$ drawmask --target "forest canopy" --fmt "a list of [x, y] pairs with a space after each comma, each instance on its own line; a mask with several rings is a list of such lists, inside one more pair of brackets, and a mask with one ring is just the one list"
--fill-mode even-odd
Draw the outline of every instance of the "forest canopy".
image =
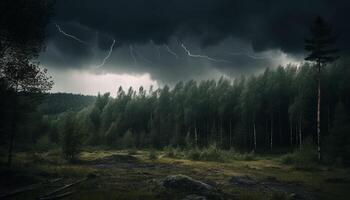
[[[119, 88], [116, 97], [111, 97], [109, 93], [99, 95], [93, 100], [89, 97], [75, 97], [76, 101], [80, 101], [80, 105], [84, 105], [81, 110], [67, 110], [58, 114], [59, 103], [47, 104], [43, 106], [46, 113], [57, 113], [54, 115], [43, 115], [46, 130], [45, 134], [41, 133], [40, 137], [50, 137], [50, 143], [60, 144], [66, 131], [65, 126], [66, 122], [74, 120], [76, 126], [70, 127], [69, 132], [79, 133], [83, 145], [103, 145], [118, 148], [162, 148], [169, 146], [185, 148], [189, 146], [203, 148], [216, 144], [219, 148], [258, 153], [285, 152], [301, 148], [304, 140], [309, 138], [315, 142], [317, 98], [316, 93], [317, 84], [315, 80], [316, 72], [312, 65], [305, 64], [299, 67], [291, 65], [274, 69], [266, 69], [264, 73], [252, 76], [244, 76], [234, 79], [222, 78], [218, 80], [178, 82], [174, 87], [165, 86], [157, 89], [151, 88], [147, 90], [142, 87], [136, 89], [130, 88], [126, 90]], [[342, 60], [336, 64], [327, 66], [322, 73], [322, 85], [323, 99], [321, 107], [322, 111], [322, 145], [326, 154], [336, 154], [326, 158], [338, 158], [347, 163], [349, 152], [349, 145], [348, 124], [350, 110], [349, 87], [350, 69], [346, 67], [346, 61]], [[67, 105], [73, 100], [72, 95], [62, 95], [57, 101]], [[51, 102], [55, 101], [52, 95], [48, 95]]]

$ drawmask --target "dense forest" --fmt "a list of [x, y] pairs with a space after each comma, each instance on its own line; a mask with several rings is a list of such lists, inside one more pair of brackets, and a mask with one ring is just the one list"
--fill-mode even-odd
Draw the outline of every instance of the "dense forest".
[[[68, 94], [51, 94], [41, 98], [46, 99], [30, 117], [36, 116], [38, 125], [33, 124], [32, 119], [29, 125], [21, 125], [23, 138], [29, 138], [33, 142], [25, 144], [48, 147], [59, 146], [69, 141], [78, 146], [109, 146], [115, 148], [152, 148], [161, 149], [167, 146], [183, 148], [193, 147], [204, 148], [214, 144], [221, 149], [232, 149], [243, 152], [267, 153], [290, 152], [301, 148], [304, 141], [311, 140], [316, 143], [316, 136], [317, 84], [315, 80], [316, 72], [310, 64], [304, 64], [298, 67], [290, 65], [273, 69], [267, 69], [261, 74], [241, 77], [233, 79], [222, 78], [218, 80], [178, 82], [174, 87], [165, 86], [157, 89], [151, 87], [147, 90], [142, 87], [136, 89], [130, 88], [125, 91], [122, 87], [117, 88], [117, 97], [111, 97], [109, 93], [103, 94], [93, 97]], [[322, 112], [321, 137], [322, 152], [327, 161], [337, 159], [341, 162], [348, 163], [350, 152], [349, 118], [350, 110], [350, 70], [343, 59], [325, 68], [322, 73], [322, 91], [323, 97], [321, 107]], [[34, 130], [27, 127], [36, 127]]]
[[62, 93], [52, 93], [50, 94], [44, 94], [44, 97], [42, 98], [39, 106], [38, 109], [42, 114], [47, 115], [52, 115], [59, 114], [66, 111], [70, 110], [71, 111], [78, 111], [87, 106], [95, 101], [96, 97], [94, 96], [89, 96], [76, 94]]

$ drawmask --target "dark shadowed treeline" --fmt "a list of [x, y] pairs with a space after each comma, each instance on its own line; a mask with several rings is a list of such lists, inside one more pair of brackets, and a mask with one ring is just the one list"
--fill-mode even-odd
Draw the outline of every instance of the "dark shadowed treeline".
[[51, 94], [45, 94], [45, 96], [42, 101], [39, 107], [40, 112], [45, 115], [52, 115], [59, 114], [66, 111], [70, 110], [71, 111], [78, 111], [94, 102], [96, 98], [95, 96], [91, 96], [75, 94], [63, 93], [53, 93]]
[[[75, 125], [69, 128], [69, 134], [79, 135], [85, 145], [108, 145], [121, 148], [141, 148], [148, 147], [161, 148], [169, 145], [183, 147], [187, 145], [205, 147], [214, 143], [221, 148], [260, 152], [274, 152], [278, 150], [290, 150], [300, 148], [305, 138], [316, 139], [316, 125], [317, 93], [316, 71], [312, 66], [305, 64], [298, 68], [293, 66], [279, 67], [273, 70], [268, 69], [262, 74], [255, 76], [242, 77], [231, 80], [223, 78], [217, 81], [213, 80], [197, 82], [196, 81], [180, 82], [172, 88], [165, 86], [159, 89], [151, 89], [147, 91], [142, 87], [137, 90], [130, 88], [126, 91], [119, 87], [116, 98], [112, 98], [109, 94], [98, 95], [95, 102], [91, 105], [78, 112], [65, 112], [55, 117], [46, 118], [49, 125], [48, 133], [55, 143], [59, 143], [66, 131], [67, 118], [70, 124], [73, 119]], [[324, 69], [322, 76], [322, 87], [323, 91], [321, 130], [323, 151], [330, 151], [349, 155], [349, 133], [348, 121], [350, 110], [350, 68], [340, 61], [339, 63]]]

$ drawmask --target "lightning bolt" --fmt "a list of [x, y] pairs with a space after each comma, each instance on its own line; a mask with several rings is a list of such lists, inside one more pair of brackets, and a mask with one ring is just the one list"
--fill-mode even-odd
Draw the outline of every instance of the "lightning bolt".
[[114, 38], [112, 44], [110, 47], [109, 51], [107, 55], [103, 60], [101, 64], [96, 67], [99, 68], [100, 68], [104, 66], [106, 62], [109, 58], [111, 55], [116, 41], [115, 40]]
[[213, 62], [218, 62], [229, 63], [233, 63], [230, 61], [221, 59], [217, 59], [204, 55], [200, 55], [192, 54], [188, 48], [182, 43], [181, 42], [181, 46], [186, 52], [189, 57], [199, 58], [203, 58]]
[[164, 45], [164, 46], [169, 53], [173, 55], [178, 59], [180, 57], [171, 49], [170, 48], [168, 45]]
[[134, 53], [134, 50], [132, 45], [129, 46], [130, 52], [130, 54], [134, 61], [134, 64], [137, 65], [137, 61], [136, 57]]
[[87, 45], [88, 45], [88, 43], [84, 41], [73, 35], [69, 34], [62, 30], [60, 26], [57, 24], [55, 24], [57, 29], [58, 29], [58, 31], [67, 37], [68, 37], [82, 44]]

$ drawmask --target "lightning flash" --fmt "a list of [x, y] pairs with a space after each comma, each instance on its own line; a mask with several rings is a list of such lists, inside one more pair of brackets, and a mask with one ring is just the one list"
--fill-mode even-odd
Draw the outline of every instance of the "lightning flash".
[[101, 64], [96, 67], [99, 68], [100, 68], [104, 66], [106, 62], [109, 58], [111, 55], [113, 51], [114, 45], [115, 47], [115, 42], [116, 42], [114, 38], [112, 44], [110, 47], [109, 51], [107, 55], [103, 60]]
[[182, 42], [181, 46], [186, 52], [189, 57], [199, 58], [203, 58], [213, 62], [219, 62], [228, 63], [232, 63], [231, 61], [220, 59], [216, 59], [205, 55], [193, 54], [189, 51], [191, 50], [188, 50], [188, 49]]
[[57, 24], [55, 24], [57, 29], [58, 29], [58, 31], [67, 37], [68, 37], [82, 44], [87, 45], [88, 45], [88, 43], [84, 41], [73, 35], [69, 34], [62, 30], [60, 26]]
[[176, 52], [171, 49], [170, 48], [168, 45], [164, 45], [164, 46], [169, 53], [173, 55], [178, 59], [180, 57], [175, 53]]

